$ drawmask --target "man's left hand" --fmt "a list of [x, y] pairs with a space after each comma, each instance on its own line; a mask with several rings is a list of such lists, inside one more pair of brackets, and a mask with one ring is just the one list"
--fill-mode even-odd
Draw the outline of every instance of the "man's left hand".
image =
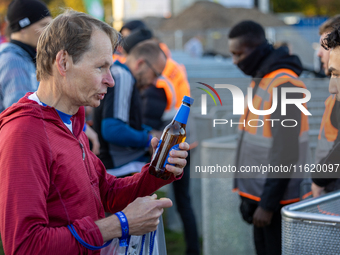
[[258, 206], [253, 216], [253, 224], [257, 227], [263, 227], [268, 226], [271, 222], [273, 214], [273, 212], [265, 210], [262, 207]]
[[[183, 169], [186, 165], [187, 163], [186, 159], [188, 155], [189, 145], [188, 143], [184, 142], [179, 144], [179, 146], [180, 150], [171, 150], [170, 153], [170, 157], [168, 158], [168, 162], [172, 164], [174, 164], [174, 166], [167, 164], [166, 166], [166, 170], [174, 174], [175, 177], [181, 175], [183, 171]], [[153, 149], [153, 154], [154, 154], [158, 144], [159, 140], [159, 139], [154, 137], [151, 142]]]
[[314, 198], [317, 197], [321, 196], [323, 193], [325, 188], [323, 187], [318, 186], [318, 185], [313, 182], [311, 186], [311, 188], [312, 194]]

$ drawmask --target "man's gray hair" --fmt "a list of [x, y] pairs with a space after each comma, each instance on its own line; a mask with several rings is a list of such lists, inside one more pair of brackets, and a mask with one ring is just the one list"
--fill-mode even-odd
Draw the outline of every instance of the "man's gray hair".
[[91, 47], [90, 39], [94, 30], [97, 29], [101, 30], [107, 34], [111, 41], [112, 47], [114, 50], [117, 45], [119, 40], [119, 33], [107, 24], [87, 14], [71, 10], [67, 10], [55, 18], [44, 30], [39, 38], [37, 49], [37, 80], [40, 81], [46, 79], [52, 75], [52, 66], [56, 58], [57, 53], [61, 50], [65, 50], [71, 56], [73, 61], [75, 64], [80, 61], [85, 52], [87, 52]]

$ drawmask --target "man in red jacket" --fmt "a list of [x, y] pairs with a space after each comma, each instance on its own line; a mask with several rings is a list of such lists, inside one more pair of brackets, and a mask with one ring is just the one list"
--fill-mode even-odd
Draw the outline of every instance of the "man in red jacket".
[[[162, 186], [180, 178], [186, 163], [187, 151], [190, 146], [186, 143], [180, 144], [181, 150], [171, 152], [169, 162], [173, 164], [165, 166], [173, 175], [169, 182], [159, 179], [148, 173], [148, 165], [144, 166], [141, 172], [131, 177], [119, 179], [107, 174], [102, 162], [90, 151], [86, 136], [82, 131], [84, 124], [84, 106], [97, 107], [105, 95], [108, 87], [113, 87], [114, 83], [109, 68], [112, 64], [112, 52], [117, 43], [118, 35], [110, 26], [83, 13], [68, 11], [55, 19], [44, 31], [39, 39], [37, 51], [37, 77], [40, 82], [38, 90], [33, 93], [28, 93], [21, 100], [4, 111], [0, 116], [0, 232], [6, 254], [99, 254], [100, 250], [92, 250], [90, 246], [100, 246], [107, 241], [117, 237], [122, 239], [128, 235], [141, 235], [156, 229], [159, 217], [165, 207], [170, 207], [172, 203], [169, 199], [157, 200], [155, 195], [148, 196]], [[104, 219], [104, 211], [118, 214]], [[152, 141], [154, 149], [158, 142], [155, 137]]]

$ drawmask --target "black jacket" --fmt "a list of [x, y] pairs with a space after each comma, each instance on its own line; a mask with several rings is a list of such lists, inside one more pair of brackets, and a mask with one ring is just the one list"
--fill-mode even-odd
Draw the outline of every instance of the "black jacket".
[[[297, 163], [299, 156], [299, 144], [298, 140], [300, 131], [301, 111], [294, 105], [287, 105], [287, 116], [281, 116], [281, 87], [293, 87], [294, 85], [290, 83], [284, 83], [278, 87], [278, 103], [276, 111], [271, 114], [271, 119], [284, 119], [294, 119], [299, 123], [296, 127], [290, 128], [286, 128], [281, 125], [274, 125], [271, 130], [273, 139], [273, 144], [270, 157], [270, 164], [273, 166], [282, 164], [283, 166]], [[256, 90], [260, 81], [265, 75], [282, 68], [290, 69], [299, 76], [303, 70], [302, 65], [298, 57], [294, 55], [290, 55], [285, 48], [281, 47], [282, 48], [275, 49], [271, 48], [266, 56], [259, 59], [257, 64], [259, 67], [254, 74], [253, 78], [256, 84], [254, 90]], [[289, 182], [289, 178], [272, 178], [268, 175], [259, 204], [263, 209], [270, 211], [276, 211], [280, 209], [280, 200], [282, 200], [283, 196]], [[290, 93], [286, 96], [289, 98], [302, 98], [302, 94], [298, 93]], [[256, 62], [256, 57], [252, 59]]]
[[143, 91], [142, 91], [141, 95], [142, 101], [142, 118], [143, 124], [150, 126], [152, 129], [157, 130], [162, 130], [164, 126], [164, 124], [162, 120], [162, 116], [165, 110], [167, 104], [167, 100], [165, 92], [163, 88], [158, 88], [154, 86], [150, 86], [150, 87]]

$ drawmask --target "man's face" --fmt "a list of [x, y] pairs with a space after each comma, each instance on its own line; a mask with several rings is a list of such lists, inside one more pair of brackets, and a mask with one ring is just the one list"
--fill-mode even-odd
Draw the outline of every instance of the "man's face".
[[[318, 52], [317, 55], [320, 59], [322, 63], [322, 66], [326, 75], [330, 75], [328, 71], [328, 66], [330, 51], [325, 49], [321, 46], [320, 46]], [[324, 39], [328, 34], [328, 32], [324, 33], [320, 36], [320, 45], [322, 45], [321, 44]]]
[[68, 87], [63, 86], [65, 95], [67, 95], [69, 103], [73, 106], [79, 107], [82, 106], [89, 106], [96, 107], [100, 105], [100, 100], [102, 100], [107, 92], [107, 88], [115, 85], [110, 71], [110, 67], [113, 63], [112, 56], [112, 47], [111, 42], [106, 33], [100, 30], [96, 29], [93, 33], [90, 41], [91, 47], [87, 52], [85, 52], [80, 61], [75, 64], [70, 60], [69, 70], [66, 75], [67, 82], [66, 83]]
[[336, 95], [336, 99], [340, 102], [340, 48], [339, 46], [335, 48], [330, 50], [329, 59], [329, 68], [328, 70], [331, 77], [329, 85], [329, 92], [332, 94]]
[[122, 37], [125, 38], [130, 35], [131, 31], [130, 29], [126, 28], [124, 28], [121, 32]]
[[35, 48], [37, 47], [38, 40], [43, 30], [52, 20], [52, 18], [50, 17], [46, 17], [42, 19], [33, 24], [26, 28], [22, 29], [23, 34], [24, 32], [25, 39], [25, 43]]
[[243, 44], [241, 38], [232, 38], [234, 39], [229, 39], [228, 43], [229, 47], [229, 51], [230, 51], [232, 55], [233, 63], [236, 65], [247, 57], [253, 50], [253, 48], [248, 47]]
[[157, 80], [163, 71], [165, 67], [166, 62], [166, 58], [163, 54], [159, 54], [159, 55], [156, 61], [151, 61], [145, 58], [139, 59], [140, 63], [135, 71], [134, 76], [136, 80], [137, 86], [139, 88], [145, 88], [151, 85], [156, 85]]

